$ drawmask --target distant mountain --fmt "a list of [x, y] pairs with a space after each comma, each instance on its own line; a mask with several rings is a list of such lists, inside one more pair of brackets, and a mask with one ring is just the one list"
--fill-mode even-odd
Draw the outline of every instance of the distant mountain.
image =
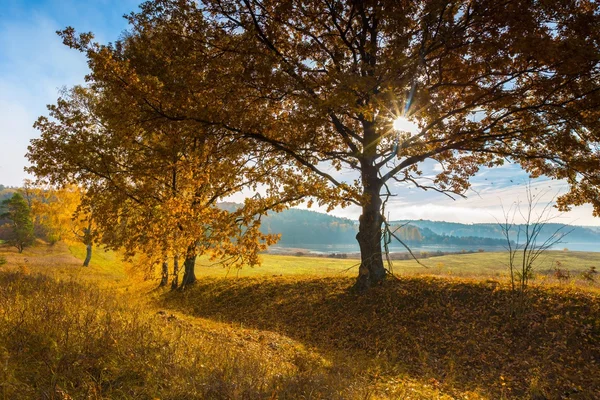
[[[439, 221], [417, 220], [415, 221], [397, 221], [394, 223], [409, 223], [422, 229], [428, 229], [439, 235], [447, 236], [468, 237], [475, 237], [499, 239], [504, 239], [500, 225], [493, 223], [464, 224]], [[548, 223], [543, 227], [538, 238], [538, 243], [545, 240], [560, 229], [563, 232], [570, 232], [564, 239], [565, 244], [572, 243], [598, 243], [600, 249], [600, 227], [570, 226], [554, 223]], [[512, 230], [511, 238], [516, 241], [519, 228], [524, 229], [523, 225], [516, 225]]]
[[[278, 233], [282, 235], [278, 244], [289, 247], [316, 244], [325, 244], [329, 245], [346, 244], [356, 244], [356, 234], [358, 230], [358, 222], [350, 219], [336, 217], [326, 214], [313, 211], [297, 209], [289, 209], [279, 213], [270, 214], [262, 220], [261, 232], [266, 233]], [[412, 223], [392, 224], [392, 229], [396, 230], [395, 235], [408, 245], [419, 246], [427, 245], [456, 246], [503, 246], [506, 242], [502, 239], [469, 235], [460, 236], [456, 235], [441, 235], [428, 227], [416, 225]], [[231, 209], [231, 204], [226, 207]]]
[[[294, 209], [289, 209], [279, 213], [269, 214], [263, 221], [261, 230], [265, 233], [281, 233], [280, 245], [291, 247], [312, 244], [356, 244], [355, 236], [358, 230], [358, 222], [350, 219], [336, 217], [323, 213], [308, 210]], [[401, 226], [395, 234], [408, 245], [417, 246], [436, 246], [501, 247], [505, 246], [506, 241], [498, 224], [491, 223], [471, 224], [464, 224], [439, 221], [418, 220], [414, 221], [394, 221], [390, 224], [396, 229]], [[564, 232], [570, 232], [563, 241], [566, 246], [570, 243], [580, 243], [597, 244], [600, 250], [600, 227], [565, 226], [561, 224], [549, 223], [544, 226], [538, 238], [538, 243], [543, 242], [555, 232], [560, 229]], [[516, 243], [519, 226], [514, 226], [511, 238]], [[521, 235], [520, 242], [524, 242]]]
[[[281, 234], [281, 238], [278, 244], [285, 246], [293, 246], [303, 244], [356, 244], [355, 236], [358, 229], [358, 223], [355, 221], [309, 210], [304, 210], [291, 208], [279, 213], [271, 213], [261, 219], [261, 232], [268, 234]], [[230, 211], [233, 211], [242, 205], [230, 202], [219, 203], [220, 208]]]
[[585, 226], [583, 227], [591, 230], [592, 230], [592, 231], [600, 233], [600, 226]]
[[349, 219], [336, 217], [326, 214], [313, 211], [296, 209], [291, 208], [280, 213], [270, 214], [262, 220], [261, 231], [264, 233], [277, 233], [281, 234], [280, 245], [286, 245], [291, 246], [303, 244], [356, 244], [355, 236], [358, 230], [358, 222]]

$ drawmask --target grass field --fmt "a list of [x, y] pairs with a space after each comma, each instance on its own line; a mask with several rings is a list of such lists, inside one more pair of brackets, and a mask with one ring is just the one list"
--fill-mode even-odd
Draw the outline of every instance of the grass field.
[[[322, 257], [317, 257], [273, 255], [262, 255], [263, 264], [253, 268], [249, 267], [229, 270], [207, 259], [199, 258], [197, 272], [197, 276], [218, 277], [243, 277], [285, 275], [357, 276], [359, 259], [338, 259]], [[401, 276], [418, 274], [467, 277], [484, 277], [495, 278], [508, 276], [507, 259], [507, 253], [495, 252], [483, 252], [449, 255], [420, 259], [421, 265], [413, 260], [393, 261], [393, 272]], [[550, 251], [543, 254], [534, 268], [539, 277], [551, 275], [558, 260], [561, 264], [561, 268], [567, 268], [575, 277], [593, 265], [600, 271], [600, 252]]]
[[[549, 252], [527, 296], [527, 308], [517, 320], [509, 318], [510, 293], [507, 289], [502, 253], [450, 255], [423, 260], [429, 269], [409, 261], [394, 261], [394, 269], [399, 279], [391, 279], [362, 296], [349, 291], [356, 273], [356, 260], [265, 255], [263, 266], [229, 271], [204, 259], [198, 259], [197, 284], [183, 291], [156, 289], [155, 282], [141, 282], [127, 274], [133, 267], [121, 261], [117, 253], [96, 250], [90, 268], [81, 268], [84, 246], [58, 244], [54, 246], [38, 245], [20, 254], [7, 247], [0, 247], [0, 255], [8, 260], [0, 269], [0, 399], [114, 399], [563, 399], [600, 399], [600, 302], [599, 285], [575, 279], [578, 273], [600, 262], [600, 253]], [[570, 282], [558, 284], [546, 275], [557, 259], [573, 273]]]

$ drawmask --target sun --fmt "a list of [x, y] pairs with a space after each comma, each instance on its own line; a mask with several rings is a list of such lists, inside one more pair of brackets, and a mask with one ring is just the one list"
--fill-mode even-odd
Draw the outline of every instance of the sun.
[[419, 131], [419, 127], [415, 122], [411, 121], [405, 117], [401, 116], [396, 118], [393, 122], [393, 129], [396, 131], [407, 132], [413, 135], [417, 134]]

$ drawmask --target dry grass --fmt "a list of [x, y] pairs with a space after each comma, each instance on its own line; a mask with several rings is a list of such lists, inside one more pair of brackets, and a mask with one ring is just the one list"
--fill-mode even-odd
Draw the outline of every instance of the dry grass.
[[[254, 268], [246, 267], [240, 270], [233, 269], [229, 270], [205, 258], [199, 258], [197, 264], [197, 275], [209, 277], [242, 277], [306, 275], [317, 276], [356, 276], [358, 272], [359, 259], [338, 259], [323, 257], [299, 257], [287, 255], [274, 255], [264, 254], [262, 258], [262, 265]], [[405, 276], [425, 275], [470, 277], [502, 279], [508, 277], [508, 252], [484, 252], [480, 253], [454, 254], [420, 259], [421, 265], [413, 260], [393, 261], [393, 269], [396, 275]], [[572, 274], [572, 281], [581, 280], [581, 274], [593, 266], [600, 270], [600, 252], [547, 251], [534, 266], [535, 280], [552, 281], [553, 270], [557, 262]]]
[[[600, 399], [600, 301], [596, 284], [579, 287], [575, 282], [550, 287], [540, 283], [529, 291], [529, 310], [516, 323], [508, 318], [508, 293], [503, 281], [406, 275], [360, 296], [347, 291], [354, 279], [336, 271], [335, 259], [323, 270], [317, 259], [289, 258], [279, 273], [295, 272], [289, 276], [273, 276], [268, 269], [253, 278], [218, 278], [199, 270], [200, 281], [184, 292], [163, 291], [129, 280], [123, 272], [128, 268], [115, 253], [96, 252], [91, 268], [81, 268], [82, 247], [58, 245], [53, 247], [39, 245], [20, 255], [2, 246], [0, 253], [8, 262], [0, 268], [0, 399], [299, 399], [498, 399], [545, 398]], [[268, 268], [275, 268], [278, 258], [271, 258]], [[309, 264], [324, 276], [310, 274]]]
[[[377, 387], [372, 380], [371, 372], [362, 369], [366, 362], [354, 363], [324, 357], [315, 349], [286, 335], [271, 331], [191, 316], [150, 304], [145, 300], [162, 292], [147, 292], [148, 284], [135, 288], [122, 274], [126, 266], [109, 254], [99, 259], [89, 268], [82, 268], [78, 259], [71, 256], [65, 247], [46, 247], [40, 245], [19, 255], [5, 248], [0, 251], [10, 261], [0, 269], [0, 398], [5, 399], [255, 399], [359, 399], [376, 398]], [[412, 399], [449, 398], [427, 383], [407, 379], [402, 381], [402, 390]]]
[[80, 398], [103, 399], [239, 399], [295, 398], [305, 395], [314, 398], [364, 398], [367, 390], [352, 370], [332, 369], [323, 358], [291, 339], [280, 335], [178, 316], [169, 312], [156, 311], [114, 292], [71, 282], [59, 282], [42, 275], [27, 275], [21, 272], [2, 272], [0, 277], [0, 394], [3, 399], [63, 399]]
[[373, 387], [395, 399], [407, 378], [434, 387], [455, 398], [526, 398], [537, 390], [551, 398], [600, 399], [600, 377], [597, 373], [600, 356], [600, 298], [591, 292], [560, 288], [532, 288], [529, 294], [530, 308], [520, 320], [513, 322], [508, 317], [509, 291], [494, 282], [419, 277], [390, 281], [364, 295], [351, 294], [347, 289], [354, 281], [350, 278], [314, 278], [273, 277], [269, 278], [219, 279], [203, 279], [192, 289], [183, 293], [167, 293], [159, 300], [163, 306], [178, 309], [186, 314], [260, 330], [273, 331], [299, 341], [323, 354], [342, 355], [340, 362], [358, 364], [369, 373]]

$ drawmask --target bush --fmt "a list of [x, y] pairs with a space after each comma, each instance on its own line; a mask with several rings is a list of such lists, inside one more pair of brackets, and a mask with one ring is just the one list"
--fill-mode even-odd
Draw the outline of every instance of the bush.
[[560, 261], [556, 261], [555, 264], [554, 271], [554, 275], [559, 281], [564, 282], [568, 281], [571, 278], [570, 271], [562, 266], [562, 264]]
[[7, 263], [6, 257], [5, 259], [3, 256], [0, 256], [0, 266], [1, 266]]
[[596, 276], [598, 273], [595, 266], [592, 266], [582, 273], [582, 278], [590, 282], [595, 282], [596, 278]]

